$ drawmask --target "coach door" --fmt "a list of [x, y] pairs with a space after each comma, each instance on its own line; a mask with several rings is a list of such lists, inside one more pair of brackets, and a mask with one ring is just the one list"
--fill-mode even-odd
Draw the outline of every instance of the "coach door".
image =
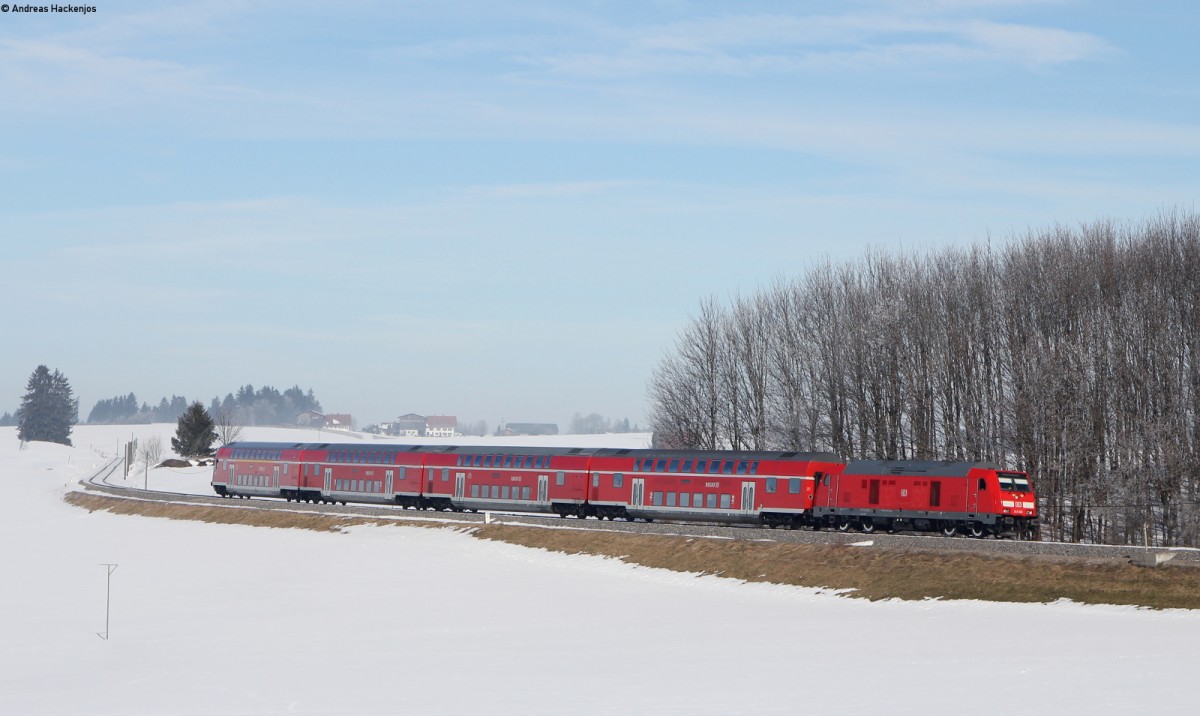
[[755, 483], [751, 482], [742, 482], [741, 511], [752, 514], [755, 510]]
[[387, 470], [386, 473], [385, 494], [389, 494], [389, 497], [394, 494], [394, 470]]
[[331, 493], [332, 475], [332, 468], [325, 468], [324, 473], [324, 493]]
[[548, 502], [548, 485], [549, 475], [539, 475], [538, 478], [537, 502], [542, 503]]
[[636, 507], [641, 507], [644, 503], [644, 478], [634, 478], [632, 481], [632, 491], [631, 506]]
[[465, 483], [466, 473], [457, 473], [455, 479], [454, 497], [461, 500], [464, 496], [465, 488]]
[[278, 488], [280, 484], [280, 466], [276, 465], [273, 468], [273, 487]]

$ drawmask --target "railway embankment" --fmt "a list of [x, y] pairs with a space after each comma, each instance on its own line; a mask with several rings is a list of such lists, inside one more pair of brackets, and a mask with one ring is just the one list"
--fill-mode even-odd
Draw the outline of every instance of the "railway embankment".
[[567, 553], [605, 556], [644, 566], [741, 580], [819, 588], [870, 600], [972, 599], [1013, 602], [1050, 602], [1065, 599], [1081, 603], [1131, 605], [1152, 608], [1200, 609], [1200, 563], [1177, 560], [1152, 568], [1134, 566], [1127, 557], [1084, 558], [1042, 554], [997, 555], [890, 544], [863, 536], [858, 542], [835, 544], [718, 538], [669, 534], [648, 534], [516, 524], [465, 523], [404, 517], [404, 511], [386, 519], [375, 515], [331, 514], [289, 509], [247, 509], [234, 506], [131, 499], [90, 492], [70, 492], [65, 501], [82, 508], [153, 517], [261, 527], [339, 531], [355, 525], [398, 525], [463, 530], [478, 538]]

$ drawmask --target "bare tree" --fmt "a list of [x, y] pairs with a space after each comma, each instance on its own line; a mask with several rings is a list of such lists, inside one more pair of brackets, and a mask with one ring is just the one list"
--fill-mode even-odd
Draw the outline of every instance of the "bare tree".
[[138, 451], [140, 459], [146, 467], [152, 467], [156, 465], [161, 461], [164, 450], [164, 446], [161, 437], [157, 436], [150, 436], [139, 441], [139, 447]]
[[657, 440], [672, 447], [828, 449], [847, 457], [988, 460], [1029, 471], [1038, 488], [1045, 532], [1062, 539], [1148, 544], [1200, 544], [1200, 215], [1168, 212], [1138, 226], [1105, 221], [1079, 227], [1056, 226], [1012, 239], [998, 250], [988, 245], [908, 256], [871, 252], [859, 261], [818, 265], [796, 281], [779, 280], [755, 297], [736, 297], [727, 309], [708, 298], [650, 379], [649, 394]]
[[240, 440], [243, 432], [243, 426], [239, 417], [239, 410], [223, 405], [216, 412], [214, 420], [218, 441], [224, 445]]

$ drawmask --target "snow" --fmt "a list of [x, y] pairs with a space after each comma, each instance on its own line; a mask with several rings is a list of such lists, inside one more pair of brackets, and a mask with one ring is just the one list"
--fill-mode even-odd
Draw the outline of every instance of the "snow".
[[[810, 589], [746, 583], [625, 565], [617, 560], [565, 555], [478, 540], [455, 530], [370, 526], [335, 534], [186, 522], [85, 512], [60, 499], [133, 433], [172, 432], [173, 426], [84, 428], [75, 431], [75, 448], [38, 443], [20, 446], [11, 428], [0, 429], [0, 468], [10, 506], [0, 528], [0, 714], [711, 714], [800, 712], [918, 714], [993, 712], [1075, 714], [1195, 712], [1189, 680], [1199, 662], [1200, 613], [1070, 604], [1024, 605], [978, 602], [865, 602]], [[105, 563], [113, 563], [110, 639], [98, 638], [105, 625]], [[204, 476], [153, 470], [150, 484], [200, 483]], [[308, 440], [255, 430], [246, 439]]]

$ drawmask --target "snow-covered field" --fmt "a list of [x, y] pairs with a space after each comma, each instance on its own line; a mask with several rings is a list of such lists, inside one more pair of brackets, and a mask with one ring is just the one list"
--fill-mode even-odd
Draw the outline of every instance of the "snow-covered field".
[[[0, 474], [8, 504], [0, 530], [0, 714], [649, 714], [828, 713], [916, 714], [1031, 713], [1060, 714], [1196, 713], [1192, 677], [1200, 663], [1200, 613], [1067, 604], [1019, 605], [972, 602], [866, 602], [805, 589], [745, 583], [630, 566], [612, 560], [555, 554], [482, 541], [448, 530], [370, 526], [329, 534], [92, 514], [61, 502], [61, 496], [133, 435], [161, 434], [167, 449], [174, 426], [95, 428], [76, 428], [74, 448], [32, 442], [21, 449], [12, 428], [0, 428]], [[151, 471], [150, 486], [207, 485], [205, 471]], [[312, 440], [312, 432], [250, 430], [246, 439]], [[104, 641], [106, 567], [113, 562], [110, 638]], [[629, 446], [630, 436], [608, 436], [609, 444]]]

